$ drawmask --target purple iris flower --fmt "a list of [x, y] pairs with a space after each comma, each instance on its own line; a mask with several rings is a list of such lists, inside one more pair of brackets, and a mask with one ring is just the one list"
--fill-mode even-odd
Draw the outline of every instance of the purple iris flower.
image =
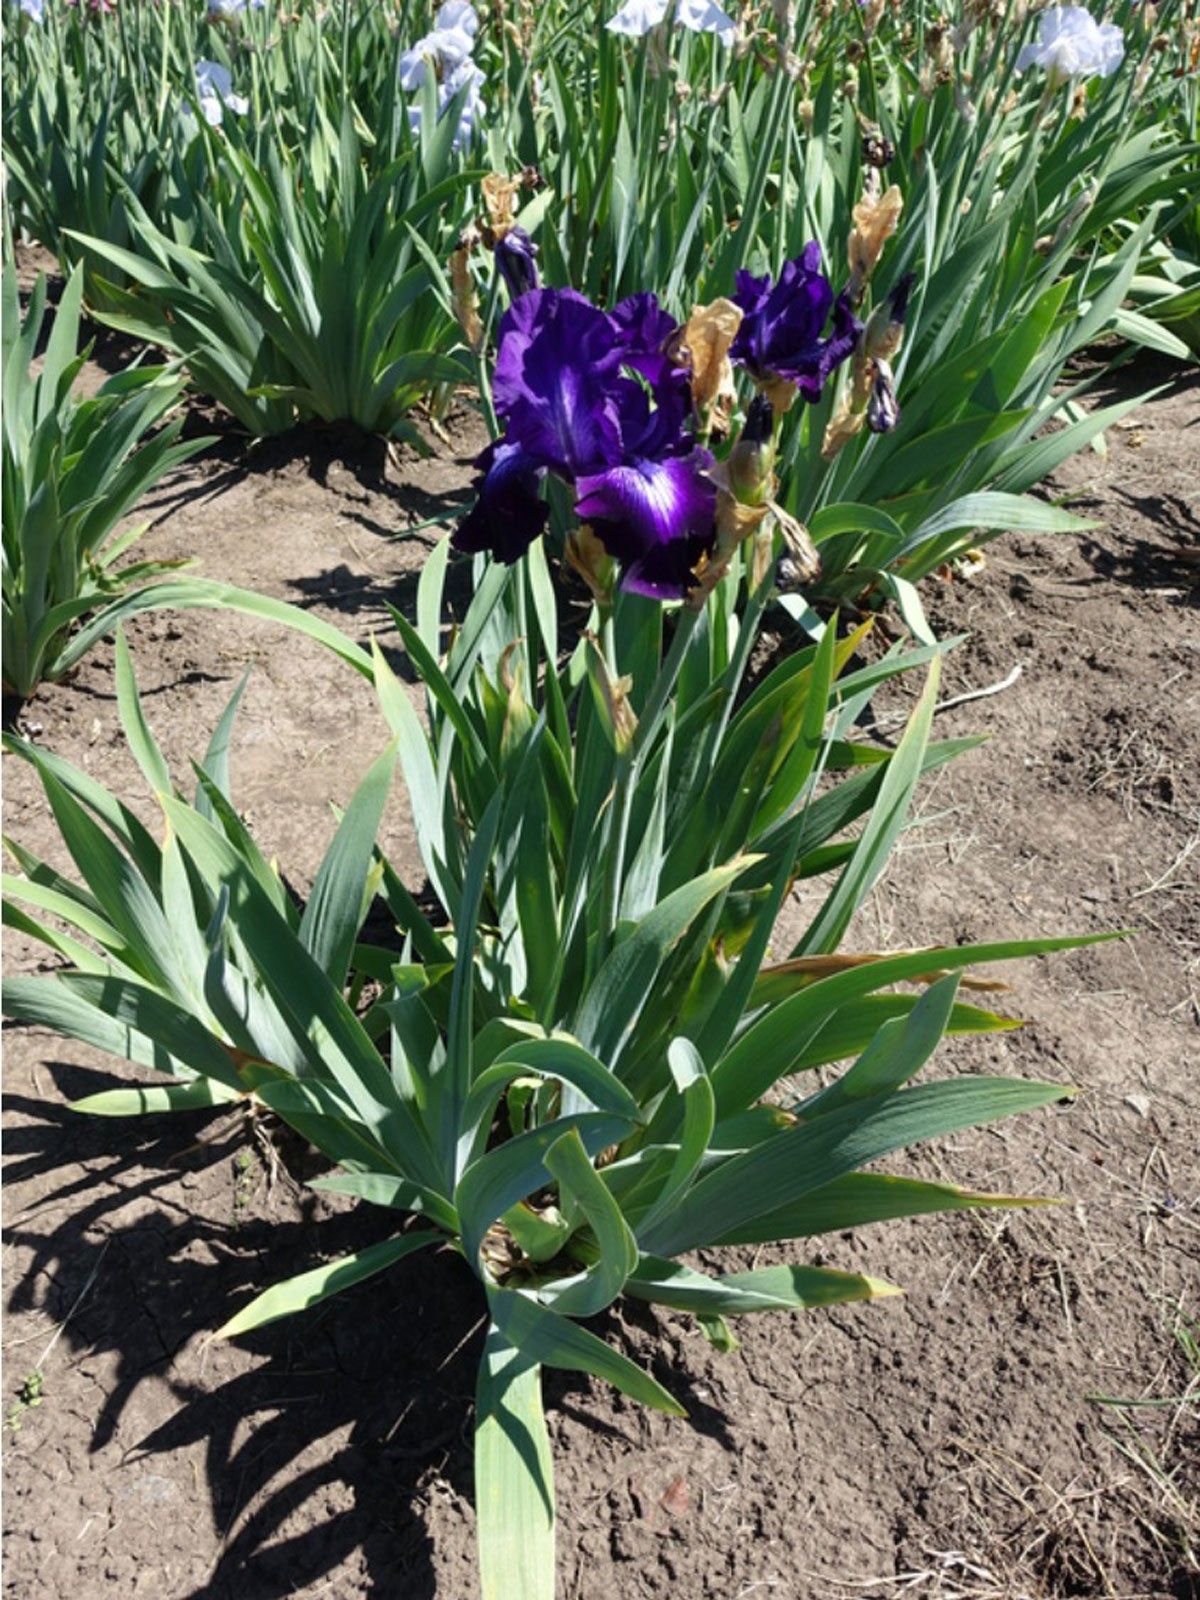
[[515, 299], [502, 321], [493, 384], [493, 402], [506, 427], [503, 437], [479, 457], [478, 502], [453, 536], [457, 549], [490, 552], [501, 561], [514, 562], [545, 527], [546, 511], [537, 490], [547, 471], [574, 485], [576, 514], [588, 523], [623, 569], [622, 586], [658, 598], [681, 598], [692, 584], [692, 568], [713, 542], [716, 490], [706, 474], [714, 459], [692, 439], [689, 374], [672, 360], [669, 348], [679, 328], [651, 294], [631, 297], [606, 314], [573, 290], [536, 289]]
[[[807, 401], [819, 401], [824, 384], [839, 364], [851, 355], [862, 329], [845, 296], [835, 296], [831, 284], [821, 270], [820, 246], [811, 241], [799, 257], [785, 263], [775, 284], [769, 276], [757, 277], [742, 269], [737, 275], [734, 299], [745, 315], [730, 348], [731, 360], [745, 368], [760, 383], [781, 377], [793, 383]], [[832, 310], [832, 329], [828, 338], [822, 335]]]
[[537, 288], [539, 279], [536, 263], [538, 248], [525, 230], [518, 225], [514, 225], [496, 241], [494, 249], [495, 262], [512, 299]]

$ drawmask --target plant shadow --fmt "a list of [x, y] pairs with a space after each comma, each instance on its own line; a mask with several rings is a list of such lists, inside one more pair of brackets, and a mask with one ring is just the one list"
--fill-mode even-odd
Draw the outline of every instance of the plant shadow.
[[1123, 583], [1137, 589], [1165, 592], [1174, 604], [1191, 607], [1200, 606], [1200, 520], [1194, 507], [1179, 495], [1171, 493], [1135, 494], [1118, 487], [1115, 495], [1139, 517], [1153, 523], [1161, 532], [1161, 538], [1122, 540], [1118, 549], [1085, 537], [1081, 542], [1081, 550], [1099, 577]]
[[[90, 1454], [116, 1450], [123, 1465], [203, 1444], [205, 1485], [221, 1541], [208, 1576], [186, 1600], [279, 1600], [320, 1583], [357, 1551], [372, 1591], [432, 1600], [437, 1589], [424, 1510], [431, 1480], [468, 1497], [474, 1377], [484, 1331], [482, 1298], [476, 1281], [451, 1251], [416, 1257], [312, 1310], [226, 1344], [201, 1348], [200, 1340], [266, 1285], [394, 1234], [397, 1220], [380, 1207], [331, 1211], [325, 1198], [280, 1175], [270, 1201], [263, 1167], [255, 1196], [239, 1199], [237, 1177], [254, 1147], [244, 1115], [145, 1117], [121, 1123], [79, 1116], [62, 1103], [16, 1093], [7, 1097], [9, 1184], [32, 1185], [44, 1198], [9, 1218], [9, 1314], [40, 1309], [58, 1325], [70, 1356], [106, 1366], [103, 1400], [93, 1417]], [[72, 1097], [122, 1081], [114, 1076], [47, 1061], [58, 1089]], [[118, 1430], [139, 1390], [137, 1413], [155, 1424], [124, 1452]], [[297, 1164], [285, 1130], [280, 1141], [288, 1168]]]
[[[242, 1112], [122, 1120], [80, 1116], [61, 1100], [44, 1098], [35, 1076], [32, 1092], [8, 1095], [8, 1181], [40, 1196], [9, 1219], [9, 1314], [39, 1310], [52, 1319], [71, 1360], [104, 1370], [103, 1401], [88, 1416], [91, 1455], [115, 1451], [122, 1468], [179, 1452], [202, 1452], [201, 1480], [219, 1543], [207, 1576], [177, 1600], [284, 1600], [358, 1564], [369, 1592], [433, 1600], [441, 1596], [428, 1515], [433, 1499], [471, 1500], [474, 1387], [487, 1319], [479, 1284], [452, 1249], [417, 1255], [314, 1308], [226, 1343], [204, 1343], [213, 1329], [266, 1286], [394, 1234], [397, 1220], [382, 1208], [343, 1205], [295, 1182], [320, 1170], [319, 1158], [272, 1119], [268, 1125], [281, 1170], [271, 1184], [251, 1120]], [[654, 1309], [633, 1302], [592, 1321], [594, 1331], [648, 1369], [687, 1406], [690, 1426], [734, 1449], [724, 1416], [701, 1397]], [[574, 1372], [544, 1373], [546, 1410], [628, 1438], [605, 1402], [603, 1387]], [[119, 1076], [51, 1060], [40, 1063], [64, 1100], [123, 1082]], [[152, 1424], [131, 1445], [123, 1441], [133, 1415]], [[463, 1518], [455, 1542], [471, 1539], [469, 1519]], [[252, 1192], [238, 1191], [247, 1172], [256, 1175]]]
[[144, 500], [141, 507], [159, 520], [186, 505], [215, 499], [243, 483], [297, 473], [338, 498], [338, 516], [386, 540], [411, 539], [430, 544], [468, 509], [473, 497], [462, 481], [476, 446], [465, 442], [474, 436], [474, 421], [466, 408], [458, 408], [448, 420], [459, 436], [438, 440], [433, 457], [425, 457], [380, 435], [369, 433], [348, 422], [305, 421], [279, 434], [250, 438], [236, 421], [212, 405], [194, 397], [188, 402], [182, 438], [205, 437], [206, 445]]

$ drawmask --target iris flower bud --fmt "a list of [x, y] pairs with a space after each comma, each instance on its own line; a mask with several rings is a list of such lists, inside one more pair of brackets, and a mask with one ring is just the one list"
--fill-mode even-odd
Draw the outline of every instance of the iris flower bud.
[[513, 225], [495, 241], [494, 252], [496, 264], [512, 299], [539, 287], [539, 277], [536, 262], [538, 248], [524, 229], [518, 225]]
[[772, 471], [774, 463], [774, 414], [770, 399], [766, 394], [758, 393], [751, 402], [741, 434], [728, 459], [728, 488], [733, 495], [742, 505], [759, 505], [768, 495], [772, 486]]
[[881, 358], [874, 361], [874, 375], [866, 410], [867, 427], [874, 433], [887, 433], [895, 428], [900, 418], [900, 410], [895, 392], [893, 372], [887, 360]]

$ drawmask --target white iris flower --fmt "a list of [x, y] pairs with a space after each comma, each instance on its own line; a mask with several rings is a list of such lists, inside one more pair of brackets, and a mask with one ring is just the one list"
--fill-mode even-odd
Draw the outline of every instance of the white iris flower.
[[1055, 80], [1111, 76], [1121, 64], [1126, 52], [1122, 28], [1112, 24], [1098, 24], [1085, 8], [1078, 6], [1054, 6], [1040, 15], [1037, 41], [1024, 45], [1015, 65], [1020, 73], [1033, 66], [1042, 68]]
[[[691, 31], [713, 33], [722, 45], [731, 46], [736, 40], [736, 22], [713, 0], [675, 0], [677, 21]], [[631, 38], [640, 38], [664, 22], [671, 0], [628, 0], [606, 24], [609, 31]]]
[[196, 90], [201, 113], [208, 124], [215, 127], [221, 125], [225, 109], [237, 115], [244, 115], [250, 107], [247, 99], [233, 92], [231, 76], [227, 68], [218, 63], [206, 60], [196, 62], [195, 72]]
[[[487, 110], [481, 92], [484, 74], [471, 58], [479, 25], [478, 18], [469, 0], [445, 0], [434, 18], [434, 29], [400, 57], [400, 85], [407, 91], [420, 90], [432, 69], [438, 85], [438, 114], [440, 118], [460, 91], [467, 90], [460, 111], [454, 146], [457, 150], [471, 138], [478, 120]], [[409, 123], [414, 133], [419, 132], [422, 120], [422, 107], [416, 104], [409, 106]]]

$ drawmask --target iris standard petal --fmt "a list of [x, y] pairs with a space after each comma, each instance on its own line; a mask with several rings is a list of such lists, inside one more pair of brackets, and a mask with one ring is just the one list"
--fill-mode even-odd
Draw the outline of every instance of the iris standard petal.
[[620, 367], [620, 348], [608, 317], [572, 290], [537, 289], [516, 299], [503, 318], [492, 393], [498, 414], [506, 418], [508, 437], [550, 470], [570, 479], [612, 464], [619, 458], [619, 438], [609, 391]]
[[538, 493], [545, 469], [518, 446], [501, 439], [489, 445], [474, 463], [483, 475], [476, 482], [476, 503], [452, 536], [452, 544], [458, 550], [469, 553], [487, 552], [508, 565], [520, 558], [546, 526], [547, 508]]
[[713, 33], [724, 46], [731, 46], [736, 42], [737, 24], [714, 0], [677, 0], [677, 16], [680, 23], [692, 31]]
[[624, 357], [646, 353], [661, 354], [679, 329], [675, 319], [661, 307], [657, 295], [651, 292], [642, 292], [630, 296], [617, 303], [608, 314], [621, 345]]
[[649, 379], [620, 378], [612, 384], [611, 397], [623, 459], [674, 457], [688, 453], [694, 446], [689, 423], [692, 409], [690, 380], [687, 369], [670, 366], [665, 357], [659, 357], [661, 371]]
[[218, 62], [202, 59], [195, 64], [195, 76], [198, 93], [215, 95], [223, 101], [227, 100], [232, 90], [232, 79], [229, 70]]
[[469, 0], [446, 0], [435, 15], [435, 30], [442, 31], [459, 30], [473, 37], [477, 34], [479, 27], [479, 19]]
[[664, 21], [669, 0], [627, 0], [624, 4], [605, 25], [608, 30], [627, 37], [640, 38]]
[[680, 332], [679, 323], [661, 307], [654, 293], [638, 293], [621, 301], [608, 314], [620, 346], [620, 364], [638, 372], [654, 387], [670, 382], [675, 372], [684, 373], [686, 369], [680, 365], [678, 358], [670, 353]]
[[745, 314], [757, 310], [769, 292], [771, 285], [771, 275], [756, 276], [747, 269], [738, 269], [735, 276], [735, 291], [733, 297], [734, 302]]
[[1115, 24], [1107, 23], [1099, 26], [1098, 35], [1097, 70], [1100, 76], [1107, 77], [1115, 73], [1125, 56], [1125, 44], [1123, 30]]
[[1111, 76], [1123, 60], [1125, 49], [1123, 31], [1114, 24], [1099, 25], [1083, 6], [1053, 6], [1039, 16], [1037, 41], [1024, 45], [1017, 58], [1016, 71], [1022, 72], [1033, 66], [1041, 67], [1053, 78], [1086, 78], [1094, 75]]

